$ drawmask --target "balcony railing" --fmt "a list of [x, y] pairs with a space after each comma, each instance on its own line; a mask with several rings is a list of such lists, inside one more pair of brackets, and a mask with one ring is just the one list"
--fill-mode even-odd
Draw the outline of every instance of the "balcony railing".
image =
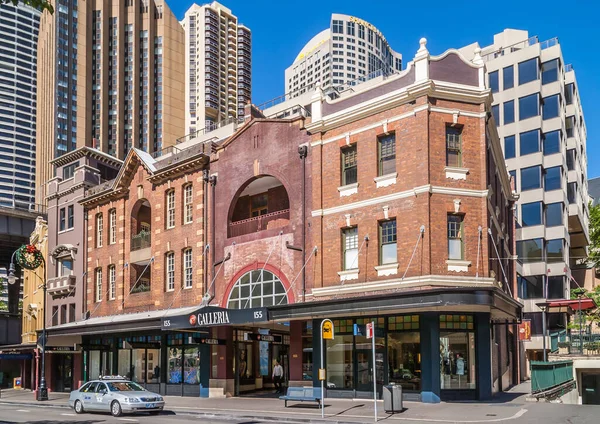
[[600, 357], [600, 333], [591, 333], [586, 325], [581, 333], [577, 330], [570, 330], [564, 337], [560, 337], [557, 342], [557, 354], [560, 355], [595, 356]]
[[229, 237], [234, 237], [257, 232], [273, 228], [279, 228], [288, 224], [290, 213], [289, 209], [285, 209], [256, 217], [229, 223]]
[[139, 250], [151, 247], [151, 233], [146, 231], [141, 231], [141, 232], [132, 236], [131, 245], [131, 251]]
[[545, 392], [570, 382], [573, 380], [573, 361], [561, 361], [551, 362], [531, 361], [531, 389], [533, 394]]

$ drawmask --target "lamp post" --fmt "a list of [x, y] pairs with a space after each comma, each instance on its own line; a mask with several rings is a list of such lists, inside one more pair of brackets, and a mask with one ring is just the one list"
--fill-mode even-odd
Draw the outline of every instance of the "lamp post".
[[43, 308], [42, 321], [43, 325], [42, 334], [42, 357], [40, 383], [38, 388], [37, 401], [48, 401], [48, 391], [45, 376], [45, 361], [46, 339], [46, 296], [47, 292], [46, 277], [46, 263], [44, 258], [40, 251], [33, 245], [24, 245], [14, 251], [11, 257], [11, 261], [9, 266], [8, 283], [12, 285], [16, 283], [17, 279], [15, 275], [15, 269], [14, 260], [16, 255], [18, 264], [23, 268], [30, 270], [34, 270], [43, 265], [42, 287], [43, 291]]
[[542, 338], [543, 346], [543, 361], [547, 363], [546, 341], [546, 335], [547, 331], [546, 326], [546, 310], [549, 306], [549, 302], [542, 302], [535, 304], [541, 309], [542, 313], [542, 320], [543, 334]]

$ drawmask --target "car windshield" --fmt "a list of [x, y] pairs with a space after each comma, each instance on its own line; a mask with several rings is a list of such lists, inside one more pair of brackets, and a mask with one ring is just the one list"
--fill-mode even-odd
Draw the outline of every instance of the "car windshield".
[[134, 391], [144, 391], [145, 389], [139, 385], [135, 383], [131, 382], [110, 382], [112, 383], [107, 383], [110, 390], [111, 391], [115, 392]]

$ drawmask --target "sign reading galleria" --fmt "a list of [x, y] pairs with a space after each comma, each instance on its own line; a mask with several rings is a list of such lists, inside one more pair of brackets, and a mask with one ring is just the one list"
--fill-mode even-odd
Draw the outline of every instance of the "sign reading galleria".
[[187, 329], [224, 325], [237, 325], [242, 324], [264, 322], [268, 320], [267, 312], [267, 308], [235, 309], [229, 309], [211, 306], [206, 306], [191, 313], [170, 317], [165, 317], [162, 321], [162, 330]]

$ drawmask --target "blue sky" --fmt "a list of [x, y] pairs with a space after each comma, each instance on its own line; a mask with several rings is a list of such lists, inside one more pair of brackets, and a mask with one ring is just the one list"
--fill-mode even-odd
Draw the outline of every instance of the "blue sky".
[[[223, 4], [230, 8], [240, 21], [252, 30], [253, 38], [253, 103], [258, 104], [284, 94], [284, 72], [307, 41], [318, 32], [328, 27], [331, 13], [342, 13], [356, 16], [368, 21], [381, 30], [394, 50], [402, 53], [404, 63], [410, 61], [418, 48], [418, 40], [422, 37], [428, 38], [428, 49], [433, 54], [439, 54], [450, 48], [458, 48], [476, 41], [483, 45], [492, 44], [494, 34], [508, 28], [528, 30], [530, 36], [537, 35], [541, 41], [555, 37], [559, 38], [566, 63], [570, 63], [574, 66], [581, 96], [588, 134], [587, 142], [588, 158], [588, 177], [600, 177], [600, 144], [596, 141], [600, 134], [600, 103], [593, 100], [600, 97], [600, 56], [597, 49], [600, 44], [600, 2], [575, 0], [563, 1], [546, 0], [542, 2], [502, 1], [439, 1], [365, 0], [326, 1], [306, 0], [302, 1], [222, 0]], [[166, 0], [179, 20], [194, 1], [189, 0]]]

